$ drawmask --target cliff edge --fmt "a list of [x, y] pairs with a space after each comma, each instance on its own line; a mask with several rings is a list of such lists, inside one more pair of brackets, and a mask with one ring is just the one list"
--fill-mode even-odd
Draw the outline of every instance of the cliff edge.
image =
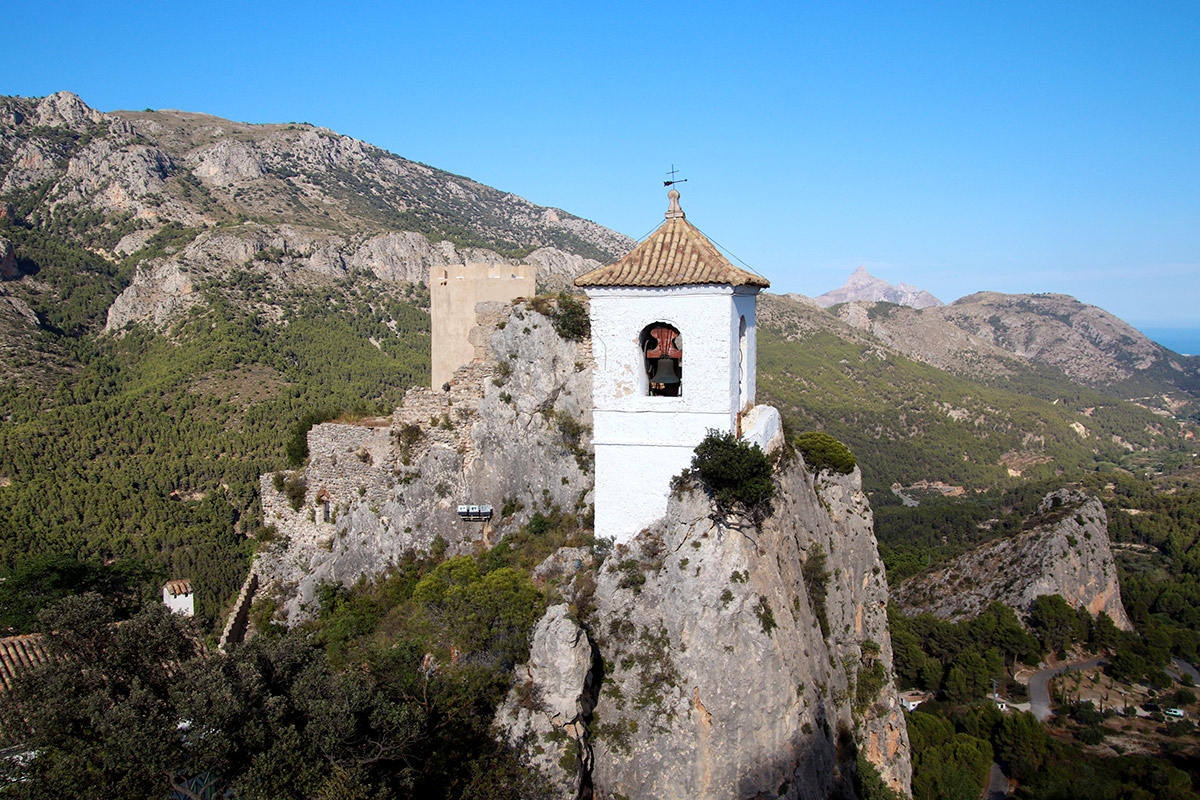
[[[589, 609], [579, 624], [565, 617], [562, 606], [551, 608], [535, 635], [531, 661], [497, 718], [509, 741], [524, 748], [565, 798], [587, 786], [599, 797], [719, 798], [855, 796], [855, 775], [869, 763], [890, 787], [907, 795], [912, 777], [908, 737], [893, 678], [891, 644], [886, 622], [887, 585], [873, 534], [873, 520], [857, 471], [847, 476], [812, 471], [797, 457], [777, 475], [779, 490], [770, 515], [760, 524], [718, 512], [702, 488], [693, 484], [670, 502], [665, 518], [607, 556], [596, 572], [594, 596], [575, 599], [577, 608]], [[563, 678], [574, 675], [574, 705]], [[580, 654], [589, 652], [593, 661], [583, 669]]]

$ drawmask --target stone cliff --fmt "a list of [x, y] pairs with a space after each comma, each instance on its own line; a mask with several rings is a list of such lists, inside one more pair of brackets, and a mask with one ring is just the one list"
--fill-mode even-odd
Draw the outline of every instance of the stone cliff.
[[[887, 588], [859, 475], [813, 474], [797, 456], [779, 471], [774, 511], [759, 523], [717, 512], [703, 488], [693, 484], [671, 500], [666, 517], [597, 563], [588, 549], [564, 548], [533, 571], [538, 581], [552, 580], [567, 604], [553, 605], [535, 631], [529, 663], [518, 668], [513, 694], [498, 714], [498, 724], [566, 799], [590, 787], [598, 797], [851, 797], [860, 754], [894, 787], [907, 794], [911, 771], [906, 728], [895, 691], [886, 614]], [[277, 599], [280, 618], [293, 624], [315, 611], [316, 588], [323, 582], [346, 583], [381, 571], [409, 551], [429, 551], [440, 537], [448, 553], [474, 552], [517, 530], [537, 509], [585, 511], [590, 504], [590, 343], [560, 339], [540, 303], [478, 305], [475, 361], [458, 372], [448, 391], [414, 388], [390, 420], [316, 425], [309, 434], [310, 459], [304, 470], [261, 477], [264, 513], [280, 537], [253, 565], [263, 596]], [[496, 514], [490, 523], [461, 522], [455, 505], [491, 502]], [[298, 484], [303, 496], [296, 510], [288, 499]]]
[[[887, 586], [872, 530], [872, 518], [858, 475], [812, 474], [798, 458], [778, 475], [780, 490], [771, 513], [760, 525], [718, 513], [701, 487], [692, 486], [671, 501], [665, 518], [610, 554], [596, 570], [594, 596], [575, 599], [586, 612], [582, 626], [565, 617], [564, 607], [551, 608], [535, 636], [531, 661], [497, 719], [511, 741], [524, 747], [563, 797], [573, 797], [582, 784], [600, 797], [719, 798], [855, 796], [852, 784], [860, 751], [891, 786], [907, 795], [911, 772], [907, 733], [892, 677], [892, 651], [886, 623]], [[576, 576], [574, 586], [586, 595], [589, 580]]]
[[994, 540], [954, 560], [949, 565], [905, 580], [895, 591], [895, 600], [906, 614], [913, 615], [928, 611], [945, 620], [972, 617], [996, 600], [1012, 608], [1021, 616], [1027, 615], [1034, 600], [1041, 595], [1060, 594], [1073, 608], [1085, 608], [1094, 616], [1103, 610], [1123, 631], [1133, 628], [1122, 604], [1115, 563], [1110, 548], [1105, 510], [1097, 498], [1064, 489], [1046, 496], [1029, 530], [1013, 538]]
[[[296, 621], [309, 612], [316, 587], [323, 582], [346, 582], [379, 572], [410, 550], [429, 551], [439, 536], [453, 554], [495, 542], [528, 521], [535, 511], [586, 509], [591, 500], [589, 439], [591, 404], [590, 354], [587, 342], [575, 343], [558, 337], [549, 318], [530, 305], [480, 304], [482, 325], [473, 331], [477, 358], [458, 372], [449, 389], [411, 388], [391, 419], [361, 424], [321, 424], [309, 431], [309, 461], [303, 470], [260, 478], [265, 522], [277, 527], [282, 542], [259, 556], [253, 569], [263, 579], [264, 591], [282, 591], [286, 619]], [[490, 523], [462, 522], [456, 514], [457, 504], [492, 504], [496, 513]], [[284, 484], [303, 485], [303, 501], [294, 509]]]

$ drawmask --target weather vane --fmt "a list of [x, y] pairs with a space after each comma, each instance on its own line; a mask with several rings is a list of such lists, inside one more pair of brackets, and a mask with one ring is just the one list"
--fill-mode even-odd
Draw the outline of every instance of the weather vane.
[[672, 163], [672, 169], [667, 173], [671, 179], [664, 181], [664, 186], [667, 187], [677, 183], [687, 182], [687, 179], [677, 179], [675, 178], [677, 171]]

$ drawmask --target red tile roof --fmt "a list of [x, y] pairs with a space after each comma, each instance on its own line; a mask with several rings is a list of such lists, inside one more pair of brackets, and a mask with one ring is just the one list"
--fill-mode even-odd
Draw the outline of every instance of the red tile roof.
[[671, 190], [671, 204], [664, 223], [650, 236], [617, 262], [581, 275], [574, 281], [577, 287], [669, 287], [691, 285], [725, 285], [767, 288], [770, 284], [765, 278], [732, 265], [702, 233], [688, 222], [678, 203], [678, 192]]

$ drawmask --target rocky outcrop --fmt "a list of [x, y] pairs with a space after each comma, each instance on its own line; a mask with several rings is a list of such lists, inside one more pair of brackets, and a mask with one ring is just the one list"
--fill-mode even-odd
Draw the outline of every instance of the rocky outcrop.
[[885, 280], [871, 275], [864, 266], [860, 266], [851, 275], [842, 287], [813, 298], [814, 302], [823, 308], [851, 301], [886, 302], [920, 309], [935, 306], [941, 306], [942, 302], [925, 290], [903, 283], [894, 286]]
[[526, 760], [544, 775], [556, 797], [575, 798], [582, 782], [589, 781], [592, 767], [588, 726], [595, 700], [595, 681], [598, 676], [592, 644], [584, 630], [570, 617], [566, 603], [550, 607], [535, 629], [528, 663], [518, 668], [514, 687], [507, 701], [498, 711], [495, 724], [503, 732], [511, 745], [526, 754]]
[[1001, 602], [1026, 617], [1034, 600], [1041, 595], [1061, 595], [1073, 608], [1085, 608], [1093, 615], [1105, 612], [1119, 628], [1129, 631], [1132, 627], [1121, 601], [1116, 567], [1110, 548], [1105, 510], [1097, 498], [1064, 489], [1046, 496], [1030, 529], [1016, 537], [992, 541], [964, 555], [944, 567], [907, 579], [895, 590], [895, 600], [908, 616], [928, 612], [946, 620], [975, 616], [993, 602]]
[[134, 322], [145, 323], [158, 330], [163, 330], [199, 301], [192, 278], [178, 262], [172, 261], [145, 263], [138, 268], [129, 286], [115, 299], [108, 312], [105, 331], [117, 331]]
[[520, 197], [393, 155], [359, 140], [308, 124], [252, 125], [178, 111], [97, 112], [68, 91], [38, 99], [0, 97], [0, 194], [38, 192], [32, 215], [56, 218], [66, 237], [95, 250], [99, 241], [109, 258], [135, 257], [157, 231], [187, 229], [195, 241], [174, 253], [148, 252], [131, 286], [112, 308], [106, 329], [117, 330], [132, 322], [164, 330], [197, 303], [203, 303], [237, 270], [268, 272], [282, 286], [366, 269], [385, 281], [426, 281], [431, 266], [471, 263], [534, 263], [540, 287], [567, 289], [574, 277], [622, 254], [635, 244], [631, 239], [558, 209], [539, 207]]
[[0, 280], [13, 280], [20, 276], [20, 273], [16, 263], [16, 252], [11, 242], [7, 238], [0, 237]]
[[[401, 406], [384, 426], [334, 424], [316, 425], [309, 434], [310, 461], [301, 472], [261, 478], [265, 522], [275, 525], [286, 544], [260, 556], [253, 569], [262, 576], [265, 590], [286, 592], [284, 614], [294, 622], [310, 611], [316, 587], [327, 580], [351, 584], [361, 576], [377, 573], [411, 550], [428, 551], [440, 536], [452, 554], [495, 542], [527, 521], [535, 511], [557, 507], [567, 511], [584, 510], [591, 501], [590, 453], [591, 395], [590, 353], [586, 345], [558, 338], [549, 319], [526, 305], [480, 304], [481, 326], [473, 333], [478, 355], [473, 363], [458, 371], [448, 390], [419, 387], [409, 390]], [[456, 513], [457, 504], [492, 504], [495, 514], [490, 522], [462, 522]], [[283, 486], [283, 480], [301, 480], [306, 487], [302, 504], [294, 510]]]
[[[91, 140], [83, 149], [70, 159], [65, 173], [52, 189], [52, 208], [62, 204], [78, 204], [90, 201], [93, 206], [119, 211], [148, 211], [147, 197], [164, 191], [166, 180], [175, 169], [170, 156], [158, 148], [131, 141], [124, 137], [105, 137]], [[154, 207], [160, 203], [156, 197]]]
[[[906, 729], [891, 675], [892, 652], [886, 624], [887, 587], [872, 531], [872, 516], [857, 475], [813, 474], [798, 460], [780, 474], [774, 512], [760, 525], [718, 513], [696, 485], [670, 501], [666, 518], [608, 556], [597, 572], [592, 613], [584, 620], [603, 674], [589, 688], [580, 683], [568, 691], [582, 709], [593, 703], [586, 734], [550, 727], [551, 712], [522, 708], [522, 698], [540, 696], [539, 675], [564, 675], [575, 650], [560, 648], [562, 661], [556, 669], [528, 668], [529, 684], [513, 690], [502, 718], [507, 737], [542, 751], [537, 762], [557, 786], [579, 787], [575, 774], [600, 797], [692, 798], [849, 796], [859, 750], [895, 789], [907, 794], [911, 770]], [[543, 654], [577, 635], [558, 622], [539, 631], [533, 647]], [[548, 682], [544, 690], [563, 692]]]
[[39, 100], [34, 110], [33, 124], [40, 127], [64, 127], [83, 132], [91, 124], [99, 123], [104, 119], [104, 115], [88, 106], [74, 93], [67, 91], [60, 91]]

